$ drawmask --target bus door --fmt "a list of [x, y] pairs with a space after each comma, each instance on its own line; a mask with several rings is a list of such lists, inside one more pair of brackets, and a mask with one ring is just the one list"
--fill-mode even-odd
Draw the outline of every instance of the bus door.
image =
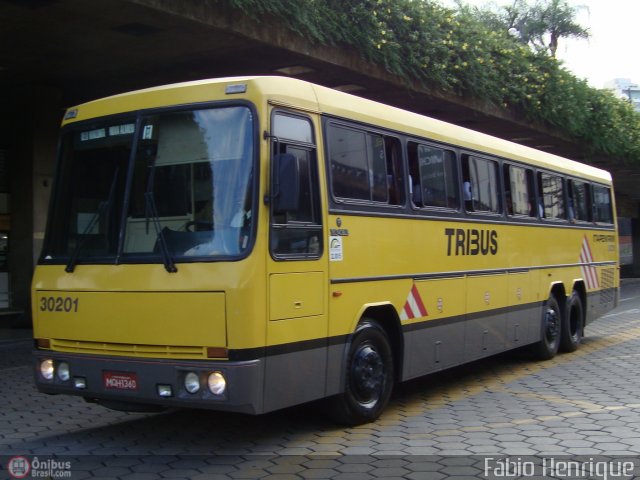
[[312, 118], [307, 115], [274, 109], [271, 116], [270, 143], [270, 186], [268, 194], [270, 217], [268, 265], [268, 299], [267, 351], [265, 379], [266, 384], [265, 409], [269, 410], [325, 396], [327, 319], [327, 263], [323, 235], [319, 182], [319, 170]]

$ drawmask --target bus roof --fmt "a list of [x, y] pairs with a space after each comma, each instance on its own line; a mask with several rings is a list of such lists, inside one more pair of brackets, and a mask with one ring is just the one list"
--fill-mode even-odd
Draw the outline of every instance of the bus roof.
[[[102, 116], [166, 106], [201, 103], [220, 98], [246, 99], [257, 103], [268, 101], [356, 121], [473, 151], [492, 155], [597, 181], [610, 184], [611, 176], [609, 172], [598, 168], [442, 121], [332, 89], [289, 77], [267, 76], [233, 77], [178, 83], [129, 92], [89, 102], [68, 110], [62, 125], [74, 122]], [[239, 90], [230, 93], [225, 89], [230, 85], [247, 85], [246, 91]]]

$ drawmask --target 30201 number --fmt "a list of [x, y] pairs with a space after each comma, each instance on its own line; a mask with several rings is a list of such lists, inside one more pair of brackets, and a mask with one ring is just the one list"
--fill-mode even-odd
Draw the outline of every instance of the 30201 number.
[[79, 302], [79, 298], [65, 297], [40, 297], [40, 311], [47, 312], [63, 312], [67, 313], [74, 312], [78, 312]]

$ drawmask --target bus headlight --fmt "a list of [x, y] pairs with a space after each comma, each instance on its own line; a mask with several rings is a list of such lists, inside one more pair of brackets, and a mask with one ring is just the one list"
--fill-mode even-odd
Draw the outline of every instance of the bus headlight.
[[184, 386], [187, 391], [192, 394], [197, 393], [200, 389], [200, 384], [199, 375], [194, 372], [190, 372], [186, 374], [184, 381]]
[[226, 381], [222, 373], [217, 371], [210, 374], [208, 378], [208, 386], [211, 393], [215, 395], [221, 395], [225, 393], [226, 387]]
[[52, 380], [54, 376], [54, 367], [53, 360], [51, 359], [44, 359], [40, 364], [40, 373], [42, 377], [46, 380]]
[[57, 368], [57, 375], [60, 380], [65, 382], [69, 380], [70, 378], [70, 369], [69, 364], [65, 362], [60, 362]]

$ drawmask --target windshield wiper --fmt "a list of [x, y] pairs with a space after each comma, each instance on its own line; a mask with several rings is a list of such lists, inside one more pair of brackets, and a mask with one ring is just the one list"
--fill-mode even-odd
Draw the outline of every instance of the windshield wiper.
[[99, 203], [97, 212], [93, 216], [81, 234], [77, 244], [65, 268], [66, 273], [73, 273], [76, 265], [78, 256], [89, 234], [102, 216], [110, 207], [113, 199], [116, 187], [118, 174], [119, 174], [119, 167], [116, 167], [107, 198], [107, 199]]
[[164, 266], [167, 272], [172, 273], [177, 272], [177, 268], [169, 251], [163, 231], [160, 222], [152, 190], [144, 193], [145, 203], [145, 216], [147, 217], [147, 221], [151, 218], [156, 232], [159, 245], [162, 254]]

